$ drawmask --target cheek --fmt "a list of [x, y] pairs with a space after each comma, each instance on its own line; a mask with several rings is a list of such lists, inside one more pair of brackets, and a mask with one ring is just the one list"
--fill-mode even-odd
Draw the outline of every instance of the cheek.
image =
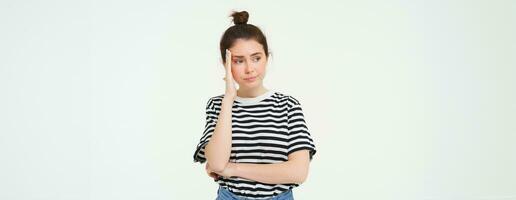
[[233, 67], [232, 70], [232, 74], [234, 79], [238, 79], [242, 76], [239, 74], [242, 74], [241, 70], [237, 67]]
[[265, 70], [266, 66], [264, 62], [263, 64], [261, 64], [256, 67], [256, 71], [260, 74], [263, 74]]

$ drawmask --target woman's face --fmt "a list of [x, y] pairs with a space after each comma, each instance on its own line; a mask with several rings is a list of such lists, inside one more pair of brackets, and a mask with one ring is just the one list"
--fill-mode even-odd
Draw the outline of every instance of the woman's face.
[[243, 39], [239, 39], [234, 42], [233, 46], [228, 49], [231, 51], [232, 57], [232, 73], [234, 80], [238, 83], [239, 87], [244, 87], [245, 89], [249, 89], [259, 87], [263, 84], [263, 80], [265, 75], [265, 69], [267, 62], [267, 58], [264, 51], [263, 46], [259, 43], [252, 39], [245, 40]]

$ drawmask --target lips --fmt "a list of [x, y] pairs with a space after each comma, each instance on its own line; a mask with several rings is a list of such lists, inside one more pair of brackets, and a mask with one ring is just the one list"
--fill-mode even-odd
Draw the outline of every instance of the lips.
[[253, 80], [258, 76], [254, 76], [254, 77], [245, 78], [244, 80]]

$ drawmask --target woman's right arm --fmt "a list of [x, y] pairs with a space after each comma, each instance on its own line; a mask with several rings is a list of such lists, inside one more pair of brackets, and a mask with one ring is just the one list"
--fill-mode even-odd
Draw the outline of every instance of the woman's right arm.
[[233, 100], [224, 97], [222, 101], [221, 109], [218, 118], [213, 134], [205, 149], [205, 156], [208, 163], [211, 169], [216, 172], [219, 172], [225, 169], [226, 166], [229, 161], [232, 143], [232, 108]]
[[222, 101], [221, 108], [215, 128], [213, 134], [205, 148], [205, 156], [211, 170], [216, 172], [220, 172], [224, 170], [226, 166], [229, 161], [231, 151], [232, 143], [232, 108], [234, 100], [236, 96], [236, 89], [231, 70], [231, 52], [228, 50], [226, 50], [226, 63], [225, 61], [226, 75], [225, 79], [226, 85], [226, 91], [224, 97]]

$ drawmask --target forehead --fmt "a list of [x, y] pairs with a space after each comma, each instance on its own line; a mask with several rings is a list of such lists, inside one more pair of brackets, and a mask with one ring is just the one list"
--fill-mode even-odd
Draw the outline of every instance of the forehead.
[[234, 42], [234, 44], [228, 49], [232, 52], [232, 56], [249, 56], [257, 52], [262, 52], [260, 53], [264, 54], [264, 50], [262, 45], [253, 39], [246, 39], [248, 40], [243, 39], [239, 39]]

